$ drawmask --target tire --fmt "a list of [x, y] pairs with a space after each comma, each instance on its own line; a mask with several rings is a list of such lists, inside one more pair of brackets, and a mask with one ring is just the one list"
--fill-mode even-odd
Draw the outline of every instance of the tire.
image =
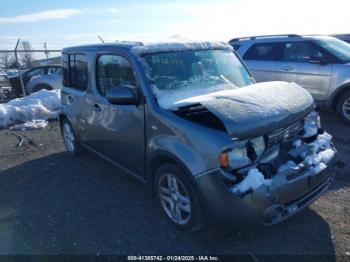
[[192, 231], [200, 229], [204, 224], [204, 218], [201, 205], [193, 187], [190, 182], [188, 175], [180, 168], [173, 164], [164, 164], [156, 171], [155, 178], [155, 191], [157, 198], [157, 202], [166, 218], [176, 227], [179, 229], [187, 231]]
[[[53, 89], [50, 85], [44, 84], [38, 84], [34, 86], [33, 86], [31, 94], [32, 93], [37, 92], [41, 90], [53, 90]], [[27, 90], [26, 90], [27, 92], [29, 91]]]
[[83, 152], [83, 151], [82, 147], [77, 139], [72, 126], [68, 120], [69, 119], [64, 118], [62, 121], [61, 126], [61, 132], [63, 139], [65, 145], [68, 152], [72, 155], [76, 156], [80, 156]]
[[341, 119], [345, 124], [350, 125], [350, 90], [347, 91], [339, 97], [336, 107], [336, 110]]

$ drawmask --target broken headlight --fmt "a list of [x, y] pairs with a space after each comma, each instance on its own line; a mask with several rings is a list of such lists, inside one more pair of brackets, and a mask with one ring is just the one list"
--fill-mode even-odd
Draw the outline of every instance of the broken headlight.
[[318, 133], [318, 129], [321, 128], [320, 116], [319, 115], [315, 110], [305, 117], [304, 122], [304, 135], [303, 135], [305, 138], [314, 136], [315, 135]]
[[221, 166], [230, 168], [235, 169], [240, 168], [246, 166], [255, 162], [255, 160], [260, 158], [265, 150], [265, 141], [262, 136], [240, 143], [240, 145], [230, 150], [225, 152], [220, 155], [220, 162]]

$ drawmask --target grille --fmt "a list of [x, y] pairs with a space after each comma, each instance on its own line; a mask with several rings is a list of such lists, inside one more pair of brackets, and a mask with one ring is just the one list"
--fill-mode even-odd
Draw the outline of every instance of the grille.
[[301, 121], [299, 121], [291, 125], [286, 128], [282, 128], [274, 131], [267, 135], [267, 139], [268, 141], [266, 146], [271, 147], [277, 144], [279, 144], [283, 141], [292, 141], [296, 140], [303, 129], [303, 125]]

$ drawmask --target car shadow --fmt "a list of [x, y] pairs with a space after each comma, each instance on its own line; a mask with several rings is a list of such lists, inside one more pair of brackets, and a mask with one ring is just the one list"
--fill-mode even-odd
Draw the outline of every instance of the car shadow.
[[0, 254], [146, 254], [198, 254], [202, 255], [217, 254], [245, 254], [256, 258], [262, 255], [292, 254], [297, 255], [306, 254], [331, 255], [327, 258], [332, 260], [335, 253], [329, 226], [323, 218], [311, 209], [308, 209], [286, 222], [273, 227], [242, 230], [209, 226], [197, 232], [188, 233], [177, 230], [166, 221], [160, 212], [155, 201], [148, 197], [147, 187], [129, 177], [119, 174], [113, 166], [89, 154], [79, 158], [73, 157], [64, 151], [27, 162], [0, 172]]

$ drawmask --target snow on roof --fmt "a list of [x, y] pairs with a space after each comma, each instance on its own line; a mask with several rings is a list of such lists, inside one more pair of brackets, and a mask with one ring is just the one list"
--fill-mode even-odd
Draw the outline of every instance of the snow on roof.
[[150, 43], [152, 42], [148, 43], [144, 43], [143, 45], [133, 46], [130, 51], [137, 55], [153, 53], [164, 52], [180, 51], [193, 50], [228, 49], [233, 49], [230, 45], [223, 42], [158, 42]]

